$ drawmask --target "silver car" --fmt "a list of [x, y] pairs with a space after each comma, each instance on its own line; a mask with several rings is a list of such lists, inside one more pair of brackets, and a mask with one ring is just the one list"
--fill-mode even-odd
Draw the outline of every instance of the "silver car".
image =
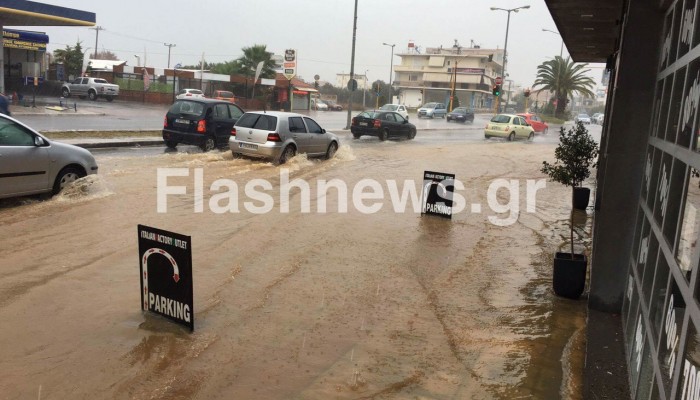
[[90, 152], [79, 147], [49, 140], [37, 132], [13, 118], [0, 114], [0, 198], [19, 196], [43, 193], [58, 193], [68, 184], [89, 174], [97, 174], [98, 165]]
[[269, 159], [276, 163], [282, 164], [299, 153], [305, 153], [312, 157], [324, 157], [328, 159], [333, 157], [339, 146], [339, 140], [335, 134], [328, 132], [312, 119], [304, 115], [287, 112], [269, 112], [257, 111], [245, 113], [236, 123], [232, 131], [229, 141], [229, 146], [235, 158], [241, 155], [253, 157]]

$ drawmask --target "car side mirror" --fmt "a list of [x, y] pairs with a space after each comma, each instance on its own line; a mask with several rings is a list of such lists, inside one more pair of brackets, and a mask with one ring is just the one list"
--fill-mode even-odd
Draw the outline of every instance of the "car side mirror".
[[35, 146], [38, 147], [42, 147], [47, 145], [46, 141], [41, 137], [39, 136], [35, 136], [34, 141]]
[[321, 133], [325, 134], [326, 132], [326, 130], [322, 128]]
[[403, 122], [403, 124], [407, 124], [408, 122], [408, 120], [404, 119]]

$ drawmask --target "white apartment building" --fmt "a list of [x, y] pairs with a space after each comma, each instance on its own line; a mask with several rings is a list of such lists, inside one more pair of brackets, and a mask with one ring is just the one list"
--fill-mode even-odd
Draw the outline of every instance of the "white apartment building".
[[[503, 49], [484, 49], [477, 47], [463, 48], [459, 46], [419, 49], [410, 43], [405, 52], [396, 54], [401, 58], [401, 63], [394, 66], [394, 78], [393, 87], [398, 90], [398, 102], [409, 107], [417, 107], [429, 101], [448, 103], [451, 94], [452, 82], [456, 75], [455, 94], [459, 99], [459, 104], [474, 109], [492, 108], [493, 104], [492, 86], [495, 82], [496, 77], [500, 75], [503, 61]], [[503, 90], [507, 89], [507, 85], [503, 85]], [[508, 95], [504, 90], [503, 97]]]

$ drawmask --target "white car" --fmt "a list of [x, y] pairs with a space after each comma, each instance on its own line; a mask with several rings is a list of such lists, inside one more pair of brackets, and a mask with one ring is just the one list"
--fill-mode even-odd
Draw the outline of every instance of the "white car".
[[204, 93], [200, 90], [198, 89], [186, 88], [179, 91], [177, 96], [176, 97], [177, 99], [190, 98], [203, 98], [205, 97]]
[[95, 159], [89, 151], [79, 147], [50, 140], [18, 121], [8, 116], [0, 115], [0, 198], [46, 193], [57, 193], [70, 183], [89, 174], [96, 174], [98, 169]]
[[328, 105], [324, 102], [322, 100], [316, 99], [311, 99], [311, 110], [327, 111], [328, 109]]
[[581, 122], [584, 124], [591, 124], [591, 119], [588, 114], [578, 114], [575, 119], [574, 122], [576, 123]]
[[605, 115], [601, 113], [592, 118], [592, 122], [596, 124], [601, 125], [603, 124]]
[[380, 107], [379, 111], [392, 111], [397, 113], [404, 117], [404, 118], [408, 120], [409, 119], [408, 112], [405, 105], [393, 104], [385, 104], [381, 107]]

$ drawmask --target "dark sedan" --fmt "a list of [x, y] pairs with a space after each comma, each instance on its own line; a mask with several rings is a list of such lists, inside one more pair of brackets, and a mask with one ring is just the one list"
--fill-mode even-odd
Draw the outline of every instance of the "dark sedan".
[[343, 107], [335, 102], [333, 101], [328, 100], [324, 100], [324, 101], [328, 106], [329, 110], [334, 111], [342, 111], [343, 109]]
[[165, 115], [162, 137], [169, 148], [174, 148], [179, 144], [197, 145], [205, 151], [210, 151], [217, 147], [222, 147], [228, 144], [231, 130], [236, 122], [244, 113], [242, 109], [229, 101], [190, 97], [190, 98], [176, 100]]
[[416, 127], [405, 118], [396, 112], [386, 111], [366, 111], [361, 113], [352, 119], [351, 129], [354, 139], [357, 139], [364, 135], [375, 136], [379, 138], [382, 142], [391, 136], [402, 136], [412, 140], [416, 134]]
[[452, 112], [448, 113], [446, 117], [446, 121], [449, 122], [453, 120], [459, 122], [468, 122], [466, 121], [473, 122], [474, 120], [474, 113], [465, 107], [457, 107]]

